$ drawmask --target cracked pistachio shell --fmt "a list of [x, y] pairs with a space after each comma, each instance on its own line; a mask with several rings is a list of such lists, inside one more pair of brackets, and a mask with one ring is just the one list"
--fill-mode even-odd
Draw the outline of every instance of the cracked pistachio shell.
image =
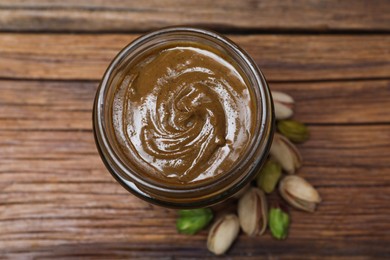
[[299, 209], [309, 212], [314, 212], [317, 204], [321, 202], [321, 198], [319, 194], [315, 188], [308, 182], [303, 178], [299, 176], [294, 175], [290, 175], [282, 179], [279, 185], [279, 191], [282, 197], [292, 206]]
[[285, 137], [279, 134], [275, 133], [272, 145], [270, 151], [271, 157], [282, 166], [283, 170], [290, 174], [294, 174], [297, 169], [301, 167], [302, 163], [302, 158], [299, 152], [293, 143], [292, 143]]
[[241, 197], [238, 203], [238, 213], [240, 225], [243, 232], [250, 236], [260, 235], [263, 234], [266, 229], [267, 225], [268, 210], [267, 201], [265, 195], [263, 191], [257, 188], [251, 188]]
[[282, 92], [276, 91], [272, 91], [273, 103], [274, 101], [275, 116], [277, 120], [281, 120], [289, 118], [293, 115], [293, 111], [294, 101], [292, 97]]
[[208, 235], [207, 246], [208, 250], [217, 255], [221, 255], [225, 253], [230, 247], [233, 243], [237, 237], [239, 232], [239, 222], [238, 217], [234, 214], [227, 214], [217, 219], [212, 226], [210, 230]]

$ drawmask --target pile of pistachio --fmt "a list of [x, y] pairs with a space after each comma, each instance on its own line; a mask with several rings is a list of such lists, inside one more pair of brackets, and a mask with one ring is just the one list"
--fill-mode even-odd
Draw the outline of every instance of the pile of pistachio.
[[[302, 158], [294, 143], [301, 143], [309, 139], [309, 131], [304, 124], [290, 119], [293, 115], [294, 100], [288, 94], [272, 91], [277, 122], [277, 133], [275, 133], [268, 160], [258, 174], [255, 180], [255, 185], [251, 185], [239, 195], [237, 206], [237, 214], [233, 213], [225, 214], [215, 219], [209, 231], [207, 246], [210, 251], [217, 255], [225, 254], [237, 237], [241, 229], [248, 236], [263, 235], [268, 227], [272, 236], [276, 239], [281, 240], [287, 238], [290, 221], [290, 216], [284, 202], [297, 209], [309, 212], [314, 212], [317, 204], [321, 201], [320, 196], [315, 188], [305, 179], [294, 174], [302, 165]], [[177, 225], [178, 232], [186, 234], [194, 234], [206, 227], [213, 219], [213, 213], [210, 208], [189, 210], [180, 210]], [[283, 198], [285, 202], [277, 200], [268, 205], [266, 194], [275, 195], [278, 186], [279, 195], [273, 197]]]

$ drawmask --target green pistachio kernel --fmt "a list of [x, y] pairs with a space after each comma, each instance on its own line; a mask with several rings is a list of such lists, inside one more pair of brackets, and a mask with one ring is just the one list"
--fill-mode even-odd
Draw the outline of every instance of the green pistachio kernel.
[[213, 217], [213, 213], [211, 209], [205, 208], [201, 209], [179, 210], [179, 217], [177, 220], [176, 224], [177, 230], [179, 233], [192, 235], [196, 233], [201, 230], [209, 224]]
[[297, 121], [293, 120], [282, 120], [278, 122], [277, 127], [280, 133], [286, 137], [293, 142], [297, 143], [301, 143], [307, 140], [310, 136], [308, 128], [303, 124]]
[[265, 192], [267, 193], [271, 193], [275, 188], [280, 178], [282, 172], [281, 165], [276, 162], [272, 160], [268, 160], [259, 173], [256, 178], [256, 182], [257, 186]]
[[281, 209], [279, 208], [271, 208], [269, 212], [269, 227], [271, 231], [272, 236], [277, 239], [279, 240], [283, 240], [287, 237], [290, 221], [289, 215]]

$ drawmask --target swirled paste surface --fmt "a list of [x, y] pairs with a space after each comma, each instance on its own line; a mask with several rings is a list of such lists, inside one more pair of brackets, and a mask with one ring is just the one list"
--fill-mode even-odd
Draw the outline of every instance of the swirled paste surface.
[[215, 178], [228, 171], [244, 155], [253, 134], [256, 107], [252, 93], [236, 64], [222, 53], [209, 47], [182, 42], [162, 47], [145, 54], [133, 64], [129, 64], [125, 75], [116, 90], [112, 105], [113, 126], [117, 140], [124, 154], [132, 165], [137, 168], [137, 173], [161, 182], [181, 185]]

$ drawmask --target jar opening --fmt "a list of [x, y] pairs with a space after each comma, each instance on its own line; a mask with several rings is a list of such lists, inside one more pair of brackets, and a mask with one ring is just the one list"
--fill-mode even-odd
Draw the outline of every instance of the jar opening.
[[[269, 148], [272, 141], [274, 117], [271, 96], [266, 81], [253, 60], [241, 49], [231, 41], [213, 32], [201, 29], [185, 27], [174, 27], [155, 31], [139, 38], [131, 43], [120, 52], [109, 66], [100, 85], [95, 99], [93, 120], [95, 138], [101, 157], [112, 174], [123, 186], [136, 195], [150, 202], [171, 207], [197, 207], [213, 204], [233, 194], [248, 183], [255, 175], [256, 171], [267, 157]], [[144, 54], [154, 49], [174, 43], [175, 42], [191, 42], [211, 46], [232, 59], [239, 67], [246, 82], [253, 92], [256, 102], [256, 113], [254, 134], [246, 150], [238, 161], [227, 171], [221, 175], [204, 182], [195, 182], [180, 186], [165, 182], [159, 182], [145, 175], [138, 174], [135, 166], [128, 162], [115, 137], [115, 130], [113, 126], [113, 111], [109, 101], [115, 99], [116, 88], [124, 79], [129, 63], [134, 63]]]

